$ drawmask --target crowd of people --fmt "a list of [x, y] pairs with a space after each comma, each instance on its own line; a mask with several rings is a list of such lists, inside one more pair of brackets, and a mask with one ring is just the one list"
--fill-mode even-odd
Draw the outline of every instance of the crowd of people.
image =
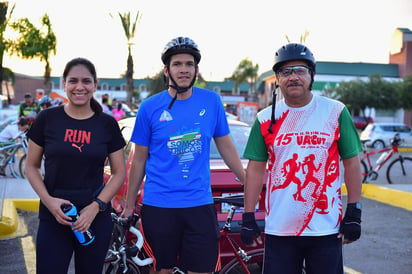
[[[341, 102], [314, 95], [311, 91], [316, 71], [316, 61], [311, 51], [305, 45], [290, 43], [276, 50], [273, 70], [276, 81], [272, 105], [260, 111], [255, 119], [244, 155], [250, 161], [245, 171], [230, 135], [228, 123], [220, 96], [215, 92], [193, 86], [198, 75], [201, 54], [197, 44], [189, 37], [177, 37], [168, 42], [161, 54], [166, 80], [165, 90], [143, 101], [138, 111], [131, 140], [134, 144], [134, 155], [130, 165], [126, 203], [121, 216], [128, 217], [134, 213], [136, 197], [144, 178], [141, 225], [146, 251], [154, 260], [152, 272], [172, 274], [175, 265], [188, 274], [219, 272], [219, 234], [216, 209], [213, 203], [210, 181], [209, 150], [213, 138], [224, 161], [244, 186], [245, 201], [242, 219], [241, 238], [245, 245], [252, 246], [262, 242], [260, 229], [255, 220], [255, 207], [261, 193], [263, 184], [266, 184], [266, 208], [263, 273], [301, 273], [304, 261], [307, 274], [343, 274], [342, 245], [356, 241], [361, 235], [361, 173], [358, 155], [362, 150], [358, 135], [346, 107]], [[40, 198], [39, 223], [36, 247], [37, 273], [66, 273], [71, 257], [74, 252], [76, 273], [101, 273], [104, 259], [111, 238], [110, 202], [125, 180], [126, 170], [123, 149], [125, 145], [117, 121], [123, 117], [121, 102], [109, 103], [109, 98], [104, 97], [100, 105], [93, 96], [98, 84], [95, 66], [86, 58], [77, 58], [68, 62], [63, 73], [63, 86], [69, 102], [62, 106], [40, 110], [28, 133], [29, 142], [26, 171], [29, 182]], [[86, 247], [78, 243], [71, 230], [84, 233], [92, 229], [96, 239]], [[80, 217], [74, 222], [60, 209], [64, 204], [76, 205]], [[108, 157], [111, 169], [111, 177], [107, 184], [103, 184], [103, 167]], [[347, 204], [344, 215], [341, 195], [343, 178], [347, 187]], [[39, 166], [45, 154], [45, 176], [41, 175]], [[31, 113], [34, 107], [27, 101], [23, 112]], [[327, 209], [319, 213], [316, 209], [320, 203], [326, 203]], [[283, 94], [282, 100], [276, 100], [276, 93]], [[340, 169], [340, 158], [344, 168]]]
[[111, 104], [109, 104], [109, 101], [110, 99], [108, 95], [104, 95], [102, 98], [102, 104], [103, 112], [111, 115], [118, 121], [126, 117], [126, 112], [123, 110], [122, 105], [123, 107], [122, 102], [119, 101], [115, 98], [113, 98]]
[[[61, 106], [64, 104], [64, 100], [61, 98], [52, 98], [47, 95], [42, 97], [38, 100], [32, 96], [32, 94], [28, 93], [24, 95], [24, 101], [19, 104], [17, 110], [17, 120], [9, 120], [3, 121], [0, 125], [0, 142], [4, 142], [13, 140], [15, 136], [27, 130], [36, 118], [40, 111], [53, 107]], [[126, 117], [126, 112], [122, 108], [122, 102], [118, 102], [115, 98], [111, 100], [112, 104], [108, 105], [109, 97], [105, 95], [102, 99], [102, 103], [103, 112], [109, 114], [114, 117], [118, 121]], [[24, 126], [28, 123], [28, 127]]]

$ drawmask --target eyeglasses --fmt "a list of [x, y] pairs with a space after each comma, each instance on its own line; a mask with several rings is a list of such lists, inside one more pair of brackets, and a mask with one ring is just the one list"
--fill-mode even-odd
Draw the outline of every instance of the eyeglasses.
[[280, 68], [277, 73], [280, 77], [285, 77], [283, 78], [289, 77], [294, 71], [297, 76], [303, 76], [308, 74], [310, 70], [311, 69], [307, 67], [302, 65], [298, 65], [300, 66], [292, 66]]

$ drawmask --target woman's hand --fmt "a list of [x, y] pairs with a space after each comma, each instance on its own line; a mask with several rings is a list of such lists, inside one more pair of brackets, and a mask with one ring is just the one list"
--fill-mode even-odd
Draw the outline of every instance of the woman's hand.
[[80, 211], [79, 213], [79, 217], [75, 223], [73, 225], [73, 229], [76, 231], [83, 232], [87, 231], [90, 227], [97, 214], [99, 213], [99, 206], [96, 202], [92, 202], [87, 206]]
[[62, 204], [66, 204], [73, 205], [70, 201], [58, 198], [52, 197], [51, 196], [46, 200], [48, 201], [42, 201], [48, 209], [50, 212], [55, 218], [57, 222], [63, 225], [71, 225], [71, 218], [64, 213], [61, 208]]

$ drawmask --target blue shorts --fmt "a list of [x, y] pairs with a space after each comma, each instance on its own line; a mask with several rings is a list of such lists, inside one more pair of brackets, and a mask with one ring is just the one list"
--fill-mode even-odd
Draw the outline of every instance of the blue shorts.
[[162, 208], [145, 205], [143, 205], [141, 212], [141, 220], [142, 232], [146, 241], [145, 248], [146, 254], [151, 254], [154, 259], [154, 266], [156, 271], [163, 269], [171, 269], [177, 265], [182, 271], [203, 272], [214, 272], [220, 263], [219, 258], [219, 244], [220, 234], [218, 226], [216, 209], [214, 204], [188, 208]]
[[338, 234], [323, 236], [277, 236], [265, 234], [265, 249], [263, 273], [270, 274], [274, 274], [278, 273], [285, 274], [301, 274], [302, 270], [303, 262], [305, 262], [305, 269], [307, 274], [318, 273], [324, 273], [343, 274], [342, 243], [342, 239], [337, 238]]

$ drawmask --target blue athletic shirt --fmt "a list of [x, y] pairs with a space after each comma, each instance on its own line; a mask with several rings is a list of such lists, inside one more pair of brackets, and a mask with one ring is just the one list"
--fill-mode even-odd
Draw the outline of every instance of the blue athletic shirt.
[[212, 91], [194, 87], [191, 97], [185, 100], [176, 100], [171, 109], [167, 109], [172, 99], [166, 90], [143, 101], [138, 111], [131, 141], [139, 145], [149, 147], [149, 153], [146, 165], [146, 175], [144, 189], [143, 204], [167, 208], [183, 208], [203, 205], [213, 203], [210, 181], [210, 167], [209, 160], [211, 139], [215, 137], [221, 137], [230, 133], [222, 102], [219, 95]]

